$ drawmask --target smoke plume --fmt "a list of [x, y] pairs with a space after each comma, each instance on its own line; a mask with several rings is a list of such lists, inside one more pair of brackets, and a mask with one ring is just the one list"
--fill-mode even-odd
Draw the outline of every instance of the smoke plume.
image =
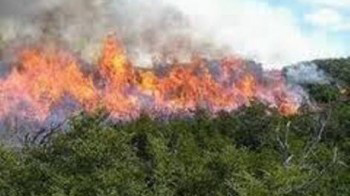
[[301, 63], [290, 67], [286, 68], [285, 74], [289, 82], [296, 84], [302, 84], [300, 85], [309, 84], [328, 84], [330, 81], [330, 79], [323, 70], [319, 69], [317, 65], [313, 63]]
[[133, 1], [127, 0], [93, 0], [89, 1], [83, 0], [37, 0], [33, 1], [19, 0], [15, 1], [9, 0], [4, 0], [0, 2], [0, 36], [4, 43], [20, 42], [22, 45], [24, 40], [29, 43], [34, 42], [54, 42], [63, 43], [72, 50], [80, 54], [84, 59], [90, 62], [94, 61], [98, 55], [101, 40], [108, 33], [116, 33], [125, 46], [129, 56], [139, 66], [149, 66], [156, 62], [165, 62], [177, 60], [185, 61], [190, 59], [193, 54], [208, 55], [212, 56], [222, 54], [221, 47], [214, 47], [213, 42], [204, 39], [200, 33], [196, 33], [191, 26], [188, 19], [176, 8], [160, 0], [151, 0], [147, 1], [137, 0]]

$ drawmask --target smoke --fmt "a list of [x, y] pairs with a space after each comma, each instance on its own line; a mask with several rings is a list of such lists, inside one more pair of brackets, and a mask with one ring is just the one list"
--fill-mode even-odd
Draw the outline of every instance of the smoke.
[[280, 69], [287, 65], [294, 64], [298, 62], [313, 60], [319, 58], [325, 58], [345, 56], [346, 50], [335, 42], [332, 37], [320, 31], [309, 31], [303, 24], [301, 20], [300, 13], [296, 13], [291, 6], [285, 5], [280, 5], [279, 1], [241, 0], [202, 0], [199, 2], [196, 0], [178, 0], [174, 1], [168, 0], [178, 7], [191, 19], [192, 23], [197, 25], [201, 30], [206, 32], [219, 43], [226, 45], [234, 51], [243, 56], [254, 60], [263, 63], [265, 68], [276, 69]]
[[2, 39], [6, 42], [30, 42], [38, 42], [45, 43], [54, 41], [66, 44], [73, 50], [81, 52], [86, 55], [92, 49], [98, 41], [108, 30], [110, 20], [107, 19], [110, 17], [107, 9], [110, 2], [106, 1], [94, 0], [90, 1], [78, 0], [71, 1], [67, 0], [37, 0], [33, 1], [19, 0], [14, 1], [10, 0], [3, 0], [0, 4], [1, 19], [0, 19]]
[[254, 0], [241, 1], [237, 0], [220, 0], [216, 1], [204, 0], [199, 3], [195, 0], [179, 0], [175, 1], [167, 0], [74, 0], [1, 0], [0, 5], [0, 49], [5, 47], [7, 43], [17, 42], [22, 43], [27, 42], [31, 43], [35, 42], [46, 43], [53, 40], [66, 46], [77, 53], [89, 62], [96, 61], [101, 41], [107, 33], [115, 32], [123, 42], [130, 58], [138, 66], [148, 67], [156, 63], [162, 63], [177, 60], [188, 61], [195, 53], [212, 58], [219, 58], [228, 53], [234, 52], [247, 58], [263, 63], [265, 68], [280, 68], [293, 63], [319, 58], [332, 57], [341, 55], [340, 49], [333, 44], [329, 43], [329, 39], [318, 32], [314, 34], [306, 35], [298, 23], [295, 15], [286, 8], [273, 6], [265, 2]]
[[323, 70], [319, 69], [317, 65], [313, 63], [301, 63], [290, 67], [286, 68], [285, 73], [286, 76], [288, 81], [295, 84], [302, 84], [300, 85], [307, 84], [328, 84], [330, 83], [330, 79], [325, 73]]
[[199, 54], [205, 56], [217, 56], [222, 54], [223, 47], [214, 47], [213, 42], [204, 37], [204, 35], [194, 30], [185, 15], [174, 6], [167, 3], [161, 0], [151, 0], [147, 1], [137, 0], [132, 1], [128, 0], [92, 0], [88, 1], [84, 0], [37, 0], [33, 1], [19, 0], [15, 1], [9, 0], [2, 0], [0, 3], [0, 36], [4, 43], [10, 43], [17, 42], [22, 43], [26, 42], [31, 43], [59, 43], [68, 47], [75, 52], [79, 53], [83, 58], [89, 62], [95, 61], [100, 47], [101, 40], [109, 33], [116, 33], [118, 37], [123, 43], [132, 61], [138, 66], [149, 66], [156, 62], [161, 63], [177, 60], [184, 61], [189, 61], [193, 54]]

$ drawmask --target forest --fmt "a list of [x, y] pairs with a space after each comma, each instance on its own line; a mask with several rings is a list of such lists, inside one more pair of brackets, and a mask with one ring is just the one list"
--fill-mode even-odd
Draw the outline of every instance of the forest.
[[91, 114], [83, 113], [69, 120], [68, 127], [63, 130], [59, 127], [46, 130], [47, 134], [43, 137], [42, 132], [24, 138], [22, 147], [9, 147], [4, 141], [0, 148], [0, 196], [96, 196], [136, 195], [145, 196], [150, 195], [171, 196], [200, 195], [261, 196], [330, 196], [346, 196], [350, 194], [350, 59], [329, 59], [312, 61], [331, 78], [331, 82], [322, 84], [305, 84], [312, 106], [304, 105], [298, 115], [282, 116], [276, 111], [258, 102], [253, 103], [249, 106], [230, 113], [222, 112], [213, 118], [204, 110], [197, 110], [193, 118], [177, 118], [162, 121], [152, 119], [144, 113], [138, 120], [125, 123], [111, 123], [106, 120], [107, 113], [102, 110]]

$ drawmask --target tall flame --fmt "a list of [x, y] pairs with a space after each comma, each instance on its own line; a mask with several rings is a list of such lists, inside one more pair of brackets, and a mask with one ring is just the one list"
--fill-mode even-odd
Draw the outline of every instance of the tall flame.
[[83, 72], [80, 63], [72, 54], [62, 50], [44, 47], [23, 49], [18, 57], [18, 66], [12, 70], [10, 74], [0, 79], [0, 118], [14, 115], [33, 120], [43, 122], [49, 118], [55, 108], [62, 104], [63, 100], [68, 98], [78, 105], [80, 109], [91, 112], [102, 105], [114, 118], [123, 119], [135, 118], [142, 112], [146, 111], [153, 115], [160, 115], [192, 111], [199, 107], [207, 109], [213, 113], [223, 110], [231, 111], [248, 104], [255, 99], [277, 108], [283, 115], [291, 115], [296, 113], [299, 106], [294, 93], [289, 90], [280, 72], [266, 73], [269, 77], [255, 73], [244, 61], [236, 57], [231, 57], [216, 61], [210, 61], [199, 58], [193, 58], [192, 63], [182, 64], [175, 63], [167, 67], [151, 69], [140, 69], [133, 67], [122, 46], [117, 40], [115, 36], [109, 36], [105, 39], [103, 50], [94, 74]]

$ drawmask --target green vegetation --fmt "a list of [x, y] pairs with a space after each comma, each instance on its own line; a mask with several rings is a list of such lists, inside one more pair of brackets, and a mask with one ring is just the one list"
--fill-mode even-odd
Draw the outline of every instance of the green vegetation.
[[314, 63], [315, 63], [319, 66], [318, 67], [324, 70], [331, 76], [337, 80], [339, 82], [345, 83], [346, 85], [350, 86], [350, 58], [342, 58], [340, 59], [318, 60], [315, 60]]
[[[198, 111], [192, 119], [175, 119], [167, 121], [152, 120], [146, 114], [134, 122], [119, 124], [106, 122], [105, 114], [101, 112], [91, 115], [81, 114], [70, 121], [68, 131], [57, 131], [43, 142], [29, 138], [24, 148], [16, 149], [0, 146], [0, 196], [94, 196], [139, 195], [144, 196], [163, 195], [186, 196], [201, 195], [216, 196], [324, 196], [350, 196], [350, 102], [347, 95], [341, 92], [335, 84], [308, 86], [309, 92], [320, 107], [316, 111], [305, 108], [301, 115], [290, 117], [284, 117], [258, 103], [234, 113], [222, 113], [215, 118], [209, 117], [205, 111]], [[348, 69], [349, 66], [336, 66], [325, 71], [330, 74], [346, 72], [337, 69]], [[339, 81], [347, 84], [347, 78], [342, 75], [334, 78]]]

